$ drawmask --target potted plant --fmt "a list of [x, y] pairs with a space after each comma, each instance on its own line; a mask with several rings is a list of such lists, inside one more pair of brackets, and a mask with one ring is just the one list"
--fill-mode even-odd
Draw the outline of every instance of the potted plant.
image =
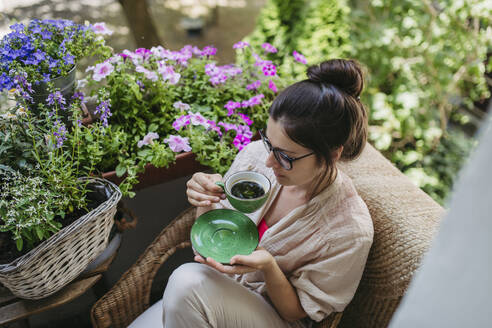
[[[275, 64], [267, 58], [277, 50], [266, 42], [259, 53], [245, 42], [238, 42], [233, 46], [237, 51], [237, 63], [229, 65], [219, 65], [214, 59], [217, 49], [211, 46], [201, 49], [188, 45], [177, 51], [171, 51], [160, 46], [149, 49], [126, 50], [89, 69], [88, 85], [98, 100], [99, 106], [95, 112], [105, 124], [109, 124], [112, 133], [118, 136], [122, 146], [113, 153], [109, 153], [99, 169], [108, 172], [105, 176], [119, 182], [122, 192], [131, 196], [133, 187], [142, 177], [141, 172], [158, 167], [169, 167], [177, 160], [186, 160], [186, 167], [191, 170], [179, 170], [179, 165], [171, 167], [179, 173], [190, 174], [192, 169], [207, 167], [223, 174], [230, 165], [237, 152], [249, 143], [258, 130], [264, 127], [268, 116], [267, 110], [276, 93], [289, 81], [278, 76]], [[190, 164], [189, 159], [198, 161], [199, 165]]]
[[73, 94], [77, 62], [82, 58], [95, 56], [103, 59], [111, 55], [111, 48], [105, 45], [105, 41], [102, 35], [110, 33], [103, 23], [81, 25], [69, 20], [43, 20], [33, 19], [26, 25], [20, 23], [11, 25], [11, 32], [0, 41], [0, 90], [21, 89], [18, 85], [27, 82], [32, 83], [23, 96], [31, 101], [30, 107], [37, 109], [36, 105], [40, 103], [46, 103], [49, 92], [47, 83], [52, 82], [66, 100]]
[[53, 81], [46, 82], [48, 93], [45, 101], [32, 107], [33, 86], [36, 82], [31, 67], [15, 66], [3, 78], [4, 87], [7, 80], [14, 84], [7, 85], [9, 101], [0, 111], [0, 211], [0, 282], [12, 291], [15, 295], [23, 298], [38, 299], [54, 293], [79, 275], [106, 247], [121, 193], [118, 187], [109, 181], [94, 177], [95, 168], [103, 159], [108, 130], [102, 123], [96, 122], [88, 126], [83, 125], [81, 107], [86, 99], [79, 91], [65, 97]]

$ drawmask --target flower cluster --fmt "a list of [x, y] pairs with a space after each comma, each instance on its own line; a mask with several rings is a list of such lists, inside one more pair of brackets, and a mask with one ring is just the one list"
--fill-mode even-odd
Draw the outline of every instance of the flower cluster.
[[92, 54], [101, 54], [109, 52], [109, 48], [104, 45], [104, 39], [98, 38], [98, 34], [108, 34], [108, 30], [103, 26], [97, 23], [93, 26], [76, 24], [69, 20], [53, 20], [49, 19], [41, 20], [36, 19], [31, 21], [26, 25], [20, 23], [10, 26], [11, 32], [0, 41], [0, 90], [16, 88], [15, 77], [25, 73], [24, 78], [33, 83], [47, 82], [59, 76], [66, 75], [80, 58]]

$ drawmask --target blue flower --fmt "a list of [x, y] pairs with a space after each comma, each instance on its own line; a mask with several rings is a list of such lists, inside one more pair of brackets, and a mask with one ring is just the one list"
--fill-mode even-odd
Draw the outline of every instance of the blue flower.
[[110, 110], [110, 101], [108, 100], [104, 101], [102, 101], [96, 108], [95, 112], [93, 112], [97, 115], [100, 115], [100, 119], [103, 123], [103, 126], [106, 127], [108, 126], [108, 119], [112, 114]]
[[65, 64], [69, 65], [73, 65], [74, 63], [74, 56], [73, 56], [69, 53], [67, 53], [63, 58], [63, 59], [65, 63]]
[[47, 30], [43, 30], [41, 33], [41, 37], [46, 40], [47, 39], [51, 39], [51, 38], [53, 34], [51, 31]]

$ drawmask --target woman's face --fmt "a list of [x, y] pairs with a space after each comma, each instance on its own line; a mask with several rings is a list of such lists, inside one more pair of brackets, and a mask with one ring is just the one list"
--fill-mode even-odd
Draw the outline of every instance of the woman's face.
[[[292, 186], [309, 185], [321, 169], [314, 154], [292, 162], [292, 170], [287, 170], [282, 167], [276, 159], [272, 150], [269, 154], [266, 161], [266, 166], [272, 168], [279, 184], [286, 186]], [[265, 134], [273, 147], [280, 149], [287, 155], [292, 158], [296, 158], [313, 152], [312, 151], [296, 143], [287, 136], [281, 123], [270, 118], [268, 118], [267, 127]]]

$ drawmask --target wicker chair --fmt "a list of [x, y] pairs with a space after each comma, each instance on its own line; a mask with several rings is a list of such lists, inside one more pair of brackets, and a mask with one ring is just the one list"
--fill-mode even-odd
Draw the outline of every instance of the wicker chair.
[[[339, 168], [351, 177], [359, 193], [368, 206], [374, 223], [375, 234], [373, 243], [362, 279], [353, 300], [342, 313], [334, 313], [315, 327], [319, 328], [350, 327], [368, 327], [381, 328], [387, 326], [425, 252], [429, 247], [444, 211], [441, 207], [415, 185], [376, 150], [369, 143], [360, 158], [352, 162], [339, 164]], [[182, 213], [166, 227], [135, 263], [121, 278], [109, 292], [96, 302], [91, 311], [91, 316], [94, 327], [126, 327], [150, 306], [149, 302], [151, 285], [157, 271], [161, 266], [177, 249], [190, 247], [189, 233], [194, 220], [195, 208], [190, 208]]]

